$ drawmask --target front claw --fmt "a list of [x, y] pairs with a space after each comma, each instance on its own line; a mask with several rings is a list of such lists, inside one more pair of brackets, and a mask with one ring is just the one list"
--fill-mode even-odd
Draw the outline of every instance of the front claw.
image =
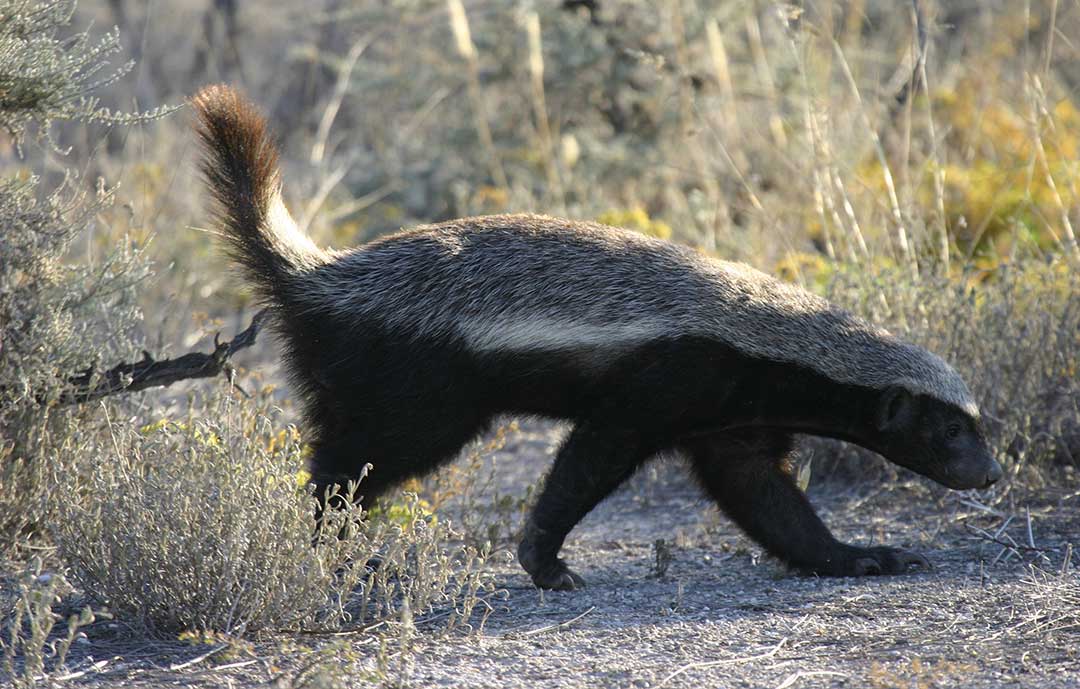
[[560, 560], [557, 567], [552, 567], [550, 570], [532, 575], [532, 579], [537, 588], [562, 591], [571, 591], [585, 588], [585, 581], [582, 577], [571, 570]]
[[931, 571], [932, 567], [929, 561], [919, 553], [885, 546], [871, 548], [861, 549], [854, 559], [851, 575], [856, 576], [881, 575], [897, 575]]
[[555, 557], [556, 549], [545, 548], [537, 543], [549, 537], [547, 532], [537, 527], [530, 525], [525, 528], [525, 536], [517, 546], [517, 561], [528, 574], [539, 589], [547, 589], [553, 591], [576, 591], [585, 587], [585, 581], [567, 566], [561, 557]]
[[519, 562], [530, 576], [535, 586], [541, 589], [569, 591], [585, 588], [585, 580], [580, 576], [568, 568], [561, 558], [547, 558], [542, 561], [535, 557], [534, 551], [524, 543], [519, 549]]

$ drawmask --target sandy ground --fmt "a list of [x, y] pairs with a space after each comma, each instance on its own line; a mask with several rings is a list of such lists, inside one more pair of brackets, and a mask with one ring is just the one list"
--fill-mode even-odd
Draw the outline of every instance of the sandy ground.
[[[648, 469], [587, 517], [572, 535], [563, 554], [588, 582], [587, 590], [567, 593], [538, 592], [517, 565], [504, 557], [494, 568], [501, 593], [491, 599], [494, 609], [479, 634], [439, 634], [439, 611], [417, 619], [409, 653], [402, 654], [398, 637], [390, 634], [381, 653], [373, 635], [298, 637], [256, 642], [246, 651], [202, 656], [213, 648], [144, 641], [98, 626], [70, 659], [69, 668], [79, 671], [105, 660], [103, 667], [64, 683], [89, 686], [347, 686], [591, 688], [596, 687], [1080, 687], [1080, 556], [1063, 572], [1068, 543], [1080, 544], [1080, 486], [1009, 508], [984, 509], [976, 496], [949, 492], [914, 477], [904, 484], [811, 488], [811, 498], [839, 537], [858, 543], [886, 543], [919, 549], [933, 561], [934, 572], [898, 577], [823, 579], [793, 575], [766, 557], [708, 504], [675, 463]], [[520, 490], [543, 473], [560, 431], [547, 425], [527, 424], [498, 454], [498, 490]]]

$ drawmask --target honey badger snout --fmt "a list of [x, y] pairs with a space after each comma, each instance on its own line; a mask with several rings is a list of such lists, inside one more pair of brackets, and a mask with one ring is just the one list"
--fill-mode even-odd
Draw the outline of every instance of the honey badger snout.
[[945, 480], [941, 481], [949, 487], [959, 489], [981, 489], [988, 488], [1002, 478], [1003, 470], [1000, 463], [986, 450], [953, 458], [944, 468]]
[[1000, 464], [991, 457], [991, 463], [986, 472], [985, 477], [985, 482], [983, 487], [988, 487], [1000, 480], [1003, 474], [1003, 470]]

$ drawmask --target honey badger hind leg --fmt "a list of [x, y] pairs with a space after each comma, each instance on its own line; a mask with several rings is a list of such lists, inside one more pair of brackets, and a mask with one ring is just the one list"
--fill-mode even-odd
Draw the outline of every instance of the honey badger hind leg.
[[680, 448], [688, 456], [692, 470], [702, 485], [719, 506], [740, 528], [772, 554], [797, 571], [824, 576], [854, 576], [904, 574], [914, 570], [930, 570], [930, 563], [918, 553], [885, 546], [864, 548], [843, 543], [834, 538], [815, 512], [806, 497], [783, 468], [783, 464], [793, 445], [792, 436], [781, 431], [750, 430], [746, 431], [718, 433], [684, 442]]
[[584, 587], [585, 581], [567, 566], [558, 554], [567, 535], [582, 518], [635, 472], [655, 451], [640, 432], [623, 428], [611, 428], [589, 422], [582, 422], [572, 431], [559, 450], [555, 463], [546, 478], [541, 493], [525, 527], [523, 538], [518, 549], [518, 560], [538, 588], [558, 590], [572, 590]]
[[[353, 379], [363, 381], [357, 392], [350, 389], [313, 408], [309, 414], [309, 425], [318, 428], [308, 466], [317, 495], [321, 502], [326, 490], [336, 484], [344, 491], [349, 483], [360, 479], [352, 498], [369, 510], [380, 501], [396, 498], [396, 491], [407, 479], [423, 477], [455, 459], [466, 444], [490, 427], [490, 416], [463, 397], [443, 394], [437, 399], [391, 398], [386, 395], [361, 397], [370, 380], [355, 368], [350, 373]], [[340, 400], [365, 399], [364, 407], [335, 415], [333, 410], [346, 408]], [[375, 380], [368, 389], [385, 389], [389, 387]], [[446, 409], [456, 410], [455, 414], [447, 414]], [[345, 504], [340, 496], [336, 503]]]

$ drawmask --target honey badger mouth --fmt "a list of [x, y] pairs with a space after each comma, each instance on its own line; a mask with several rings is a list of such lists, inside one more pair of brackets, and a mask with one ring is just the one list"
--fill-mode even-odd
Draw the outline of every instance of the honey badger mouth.
[[949, 457], [943, 457], [935, 452], [927, 452], [912, 456], [896, 456], [895, 452], [881, 451], [881, 455], [892, 462], [929, 478], [936, 483], [955, 490], [964, 490], [988, 488], [998, 482], [1004, 473], [999, 463], [984, 445]]
[[937, 467], [933, 471], [925, 472], [916, 470], [940, 484], [948, 488], [960, 490], [988, 488], [1002, 478], [1003, 470], [1000, 464], [988, 452], [974, 457], [955, 458]]

